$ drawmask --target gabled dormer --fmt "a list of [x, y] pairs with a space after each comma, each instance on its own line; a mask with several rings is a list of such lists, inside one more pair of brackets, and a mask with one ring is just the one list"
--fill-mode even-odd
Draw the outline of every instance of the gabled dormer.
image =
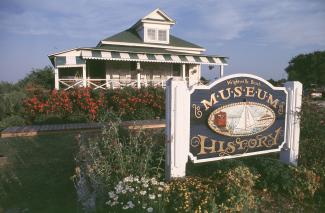
[[169, 44], [170, 38], [170, 30], [171, 26], [175, 24], [175, 21], [171, 18], [164, 12], [158, 8], [153, 11], [138, 21], [132, 28], [134, 28], [142, 39], [144, 43], [152, 43], [165, 44]]

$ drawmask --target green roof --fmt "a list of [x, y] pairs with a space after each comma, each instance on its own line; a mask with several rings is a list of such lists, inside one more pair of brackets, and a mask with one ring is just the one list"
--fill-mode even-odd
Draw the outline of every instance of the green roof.
[[[136, 43], [144, 43], [142, 39], [137, 33], [134, 29], [130, 28], [131, 29], [126, 30], [107, 38], [103, 39], [103, 41], [121, 42]], [[170, 34], [169, 43], [170, 44], [160, 44], [159, 42], [159, 45], [172, 46], [180, 47], [193, 48], [199, 48], [203, 49], [203, 47], [197, 45], [179, 38], [175, 36], [171, 35]]]

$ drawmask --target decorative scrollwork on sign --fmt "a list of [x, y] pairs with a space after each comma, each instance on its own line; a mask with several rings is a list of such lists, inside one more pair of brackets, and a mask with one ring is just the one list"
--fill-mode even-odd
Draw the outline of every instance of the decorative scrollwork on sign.
[[191, 146], [194, 147], [198, 147], [200, 144], [200, 138], [196, 136], [192, 138], [191, 139]]
[[284, 112], [284, 108], [285, 104], [283, 101], [281, 104], [279, 104], [278, 112], [281, 116]]
[[192, 105], [192, 106], [194, 109], [194, 113], [195, 117], [199, 119], [200, 118], [202, 117], [202, 112], [200, 108], [200, 106], [198, 106], [195, 104]]

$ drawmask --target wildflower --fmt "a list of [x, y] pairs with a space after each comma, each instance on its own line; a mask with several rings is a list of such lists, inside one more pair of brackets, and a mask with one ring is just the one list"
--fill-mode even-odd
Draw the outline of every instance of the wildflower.
[[153, 213], [153, 209], [154, 208], [151, 207], [147, 208], [147, 212], [151, 213], [152, 211]]
[[114, 192], [110, 191], [112, 192], [109, 192], [109, 198], [114, 198], [116, 196]]
[[150, 186], [146, 183], [142, 185], [144, 186], [143, 187], [147, 188], [148, 187]]
[[145, 195], [146, 193], [146, 191], [140, 191], [140, 195]]
[[135, 206], [132, 201], [128, 201], [127, 203], [129, 208], [134, 208]]
[[161, 191], [165, 190], [161, 187], [158, 187], [159, 192], [160, 191]]
[[153, 199], [152, 200], [156, 198], [157, 197], [153, 194], [149, 194], [149, 199]]
[[121, 208], [123, 208], [125, 210], [129, 208], [129, 206], [125, 205]]

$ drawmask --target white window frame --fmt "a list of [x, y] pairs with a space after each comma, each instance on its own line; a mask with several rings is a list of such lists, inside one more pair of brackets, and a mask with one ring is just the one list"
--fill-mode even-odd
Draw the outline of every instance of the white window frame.
[[[167, 40], [167, 30], [163, 29], [158, 29], [157, 32], [157, 37], [158, 41], [162, 42], [166, 42]], [[160, 39], [160, 33], [163, 32], [164, 33], [163, 36], [165, 39], [163, 40]]]
[[[157, 39], [157, 32], [158, 30], [154, 28], [148, 28], [146, 31], [148, 40], [152, 41], [156, 41]], [[148, 34], [150, 33], [148, 32], [153, 33], [154, 39], [153, 39], [149, 37], [153, 35]]]
[[[160, 28], [149, 27], [145, 30], [146, 36], [145, 34], [146, 41], [144, 42], [155, 43], [161, 43], [168, 44], [169, 42], [169, 31], [168, 29]], [[165, 40], [159, 40], [159, 32], [161, 32], [164, 31], [165, 33]], [[153, 37], [156, 39], [151, 39], [149, 35], [149, 31], [153, 31], [155, 32], [155, 36]]]

